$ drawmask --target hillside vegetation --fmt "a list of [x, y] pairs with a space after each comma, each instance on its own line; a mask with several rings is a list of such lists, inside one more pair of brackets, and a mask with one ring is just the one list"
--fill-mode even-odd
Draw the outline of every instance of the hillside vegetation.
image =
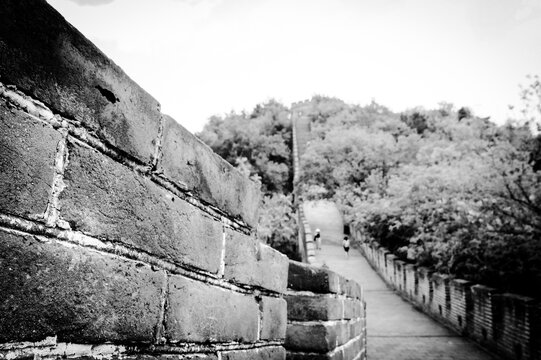
[[292, 155], [292, 131], [288, 108], [277, 102], [272, 100], [266, 103], [257, 105], [251, 113], [231, 113], [223, 117], [213, 116], [200, 134], [195, 134], [217, 153], [245, 174], [260, 184], [264, 196], [259, 212], [259, 218], [258, 235], [261, 240], [293, 259], [299, 259], [296, 238], [298, 230], [296, 222], [296, 213], [292, 201], [293, 176]]
[[[525, 120], [498, 126], [486, 119], [474, 116], [466, 107], [458, 109], [445, 103], [432, 110], [417, 108], [398, 114], [375, 102], [365, 106], [349, 105], [338, 99], [316, 96], [311, 100], [312, 138], [302, 159], [300, 191], [305, 199], [331, 199], [339, 205], [346, 221], [361, 231], [366, 241], [377, 241], [405, 260], [437, 271], [509, 291], [541, 297], [541, 144], [539, 136], [533, 135], [526, 117], [539, 115], [539, 80], [535, 77], [530, 85], [523, 90], [525, 103], [523, 115]], [[294, 258], [297, 232], [291, 198], [291, 125], [287, 118], [288, 108], [273, 101], [258, 106], [251, 114], [233, 114], [213, 118], [199, 136], [217, 152], [248, 175], [261, 182], [265, 197], [261, 213], [260, 238]]]

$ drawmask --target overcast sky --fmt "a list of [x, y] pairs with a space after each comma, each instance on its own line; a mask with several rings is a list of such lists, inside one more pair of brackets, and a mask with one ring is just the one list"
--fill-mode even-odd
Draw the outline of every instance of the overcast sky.
[[525, 83], [527, 74], [541, 74], [541, 0], [48, 0], [60, 13], [121, 67], [126, 73], [160, 102], [164, 111], [193, 132], [200, 131], [211, 115], [244, 110], [251, 111], [256, 104], [274, 98], [286, 105], [319, 94], [337, 97], [349, 103], [365, 105], [373, 99], [396, 112], [416, 106], [434, 107], [441, 101], [454, 103], [457, 107], [468, 106], [479, 116], [489, 116], [501, 124], [509, 114], [508, 105], [518, 103], [518, 84]]

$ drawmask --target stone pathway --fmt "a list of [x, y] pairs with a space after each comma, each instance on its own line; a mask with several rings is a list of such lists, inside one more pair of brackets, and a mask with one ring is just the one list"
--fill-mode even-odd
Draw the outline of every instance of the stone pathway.
[[345, 254], [341, 246], [343, 226], [339, 212], [334, 204], [327, 202], [305, 204], [306, 216], [313, 230], [320, 228], [322, 236], [322, 250], [317, 252], [315, 265], [321, 266], [325, 263], [331, 269], [347, 277], [355, 280], [363, 286], [367, 308], [368, 360], [488, 360], [497, 358], [486, 353], [475, 344], [468, 340], [452, 332], [416, 309], [387, 287], [383, 281], [371, 267], [359, 251], [354, 249], [350, 250], [350, 257], [346, 259]]

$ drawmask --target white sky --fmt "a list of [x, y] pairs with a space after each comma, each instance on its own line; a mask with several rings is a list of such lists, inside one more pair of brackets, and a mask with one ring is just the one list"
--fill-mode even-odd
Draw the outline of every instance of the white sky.
[[48, 0], [60, 13], [121, 67], [133, 79], [161, 103], [163, 111], [193, 132], [200, 131], [211, 115], [244, 110], [251, 111], [256, 104], [274, 98], [286, 105], [319, 94], [337, 97], [349, 103], [366, 104], [373, 99], [397, 112], [416, 106], [434, 107], [441, 101], [471, 107], [476, 115], [489, 116], [499, 124], [509, 116], [508, 105], [518, 103], [518, 85], [526, 82], [526, 74], [541, 74], [541, 0]]

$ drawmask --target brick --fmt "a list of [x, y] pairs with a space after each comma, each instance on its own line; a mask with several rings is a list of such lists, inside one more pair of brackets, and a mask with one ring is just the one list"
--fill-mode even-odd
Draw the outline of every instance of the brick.
[[257, 340], [258, 334], [259, 308], [254, 297], [219, 288], [197, 281], [191, 280], [181, 276], [172, 275], [169, 279], [169, 292], [167, 300], [166, 325], [166, 338], [173, 343], [180, 342], [226, 342], [230, 341], [253, 342]]
[[219, 270], [223, 237], [222, 225], [188, 203], [176, 197], [146, 178], [89, 148], [69, 142], [69, 162], [63, 178], [67, 188], [60, 194], [61, 217], [71, 225], [72, 229], [82, 231], [90, 235], [122, 243], [175, 263], [188, 264], [216, 274]]
[[15, 85], [25, 93], [46, 104], [56, 113], [61, 114], [70, 119], [75, 119], [101, 139], [144, 162], [150, 162], [154, 153], [161, 115], [158, 102], [137, 85], [115, 64], [43, 0], [4, 0], [0, 9], [0, 71], [3, 83]]
[[264, 347], [245, 350], [240, 350], [224, 352], [220, 352], [222, 356], [221, 359], [224, 360], [281, 360], [279, 359], [286, 360], [286, 353], [284, 348], [280, 346], [274, 347]]
[[288, 319], [291, 320], [305, 321], [318, 320], [335, 320], [342, 319], [343, 311], [343, 300], [323, 295], [316, 296], [302, 295], [291, 293], [286, 296]]
[[348, 322], [349, 326], [349, 332], [350, 338], [352, 338], [360, 335], [362, 332], [363, 323], [362, 320], [352, 320]]
[[317, 293], [340, 293], [340, 276], [334, 272], [324, 269], [294, 261], [290, 261], [289, 265], [288, 282], [288, 288], [292, 290], [301, 291], [311, 291]]
[[42, 242], [31, 236], [17, 235], [0, 231], [0, 316], [0, 342], [40, 341], [49, 336], [58, 336], [58, 342], [75, 342], [79, 343], [113, 341], [133, 342], [137, 341], [152, 342], [154, 330], [159, 321], [162, 294], [165, 283], [165, 272], [153, 271], [150, 267], [137, 262], [103, 254], [75, 246], [65, 246], [53, 240]]
[[336, 341], [336, 346], [339, 346], [349, 341], [350, 337], [350, 332], [349, 334], [350, 327], [348, 322], [340, 322], [335, 324], [334, 324], [336, 331], [337, 336]]
[[224, 273], [225, 278], [232, 281], [251, 285], [282, 293], [286, 290], [287, 282], [288, 260], [286, 256], [266, 245], [262, 244], [253, 237], [245, 235], [226, 228], [225, 266]]
[[61, 135], [50, 127], [32, 118], [21, 111], [8, 107], [5, 101], [0, 98], [0, 159], [0, 211], [23, 217], [34, 218], [38, 215], [42, 215], [46, 210], [54, 174], [54, 164], [57, 144], [61, 139]]
[[162, 149], [163, 154], [158, 165], [158, 171], [162, 172], [167, 178], [194, 193], [206, 202], [216, 206], [225, 212], [235, 217], [243, 219], [247, 224], [253, 227], [257, 226], [260, 197], [259, 186], [242, 174], [234, 167], [212, 151], [212, 149], [203, 143], [169, 116], [164, 116], [164, 139]]
[[340, 324], [320, 323], [311, 322], [306, 324], [296, 323], [289, 323], [287, 329], [285, 347], [288, 350], [299, 351], [305, 351], [319, 353], [324, 353], [333, 350], [337, 344], [337, 332], [339, 331], [338, 326]]
[[260, 286], [282, 293], [286, 292], [288, 277], [289, 259], [283, 254], [267, 245], [261, 244], [260, 249], [260, 257], [258, 263], [258, 271], [262, 280]]
[[329, 358], [327, 354], [309, 353], [287, 351], [287, 357], [286, 355], [287, 360], [328, 360]]
[[356, 358], [362, 351], [363, 350], [362, 345], [362, 340], [361, 338], [357, 338], [353, 340], [344, 345], [343, 352], [343, 359], [346, 360], [352, 360]]
[[212, 354], [140, 354], [125, 356], [122, 357], [122, 359], [131, 360], [218, 360], [218, 355], [210, 353]]
[[332, 351], [324, 354], [311, 353], [295, 352], [287, 352], [287, 360], [342, 360], [344, 359], [343, 355], [343, 351], [339, 349], [339, 350]]
[[362, 299], [362, 289], [361, 285], [354, 281], [355, 280], [346, 279], [344, 288], [344, 292], [347, 296], [358, 299]]
[[230, 229], [225, 229], [226, 238], [224, 262], [225, 262], [224, 273], [224, 278], [237, 283], [241, 283], [253, 285], [257, 285], [260, 281], [256, 274], [257, 261], [260, 251], [260, 243], [255, 237], [246, 235]]
[[360, 316], [360, 311], [356, 309], [360, 306], [360, 301], [351, 299], [350, 300], [349, 298], [344, 300], [344, 319], [351, 319]]
[[268, 340], [285, 339], [288, 316], [287, 315], [287, 304], [285, 300], [281, 298], [275, 298], [263, 296], [260, 303], [261, 315], [261, 329], [260, 340]]

